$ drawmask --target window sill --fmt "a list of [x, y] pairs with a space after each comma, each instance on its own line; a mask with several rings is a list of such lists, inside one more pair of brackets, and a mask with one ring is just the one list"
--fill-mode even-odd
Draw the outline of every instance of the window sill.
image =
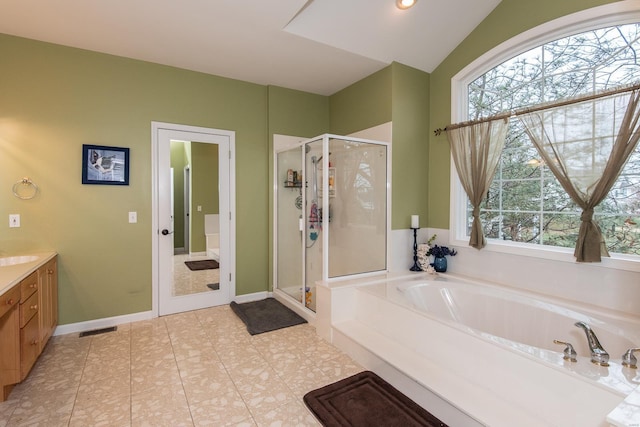
[[[602, 263], [577, 263], [573, 254], [574, 250], [571, 248], [567, 248], [512, 242], [501, 241], [494, 239], [487, 239], [487, 245], [481, 250], [483, 251], [530, 257], [551, 260], [556, 262], [560, 262], [593, 266], [597, 268], [604, 268], [636, 272], [640, 272], [640, 257], [638, 256], [619, 254], [613, 254], [609, 257], [602, 257]], [[451, 238], [449, 243], [453, 246], [462, 247], [468, 247], [468, 239], [464, 240]]]

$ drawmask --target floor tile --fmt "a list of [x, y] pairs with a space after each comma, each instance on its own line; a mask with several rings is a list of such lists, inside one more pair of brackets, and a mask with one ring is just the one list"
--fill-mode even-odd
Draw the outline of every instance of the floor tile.
[[188, 404], [184, 393], [180, 387], [167, 388], [163, 387], [157, 387], [150, 392], [132, 395], [131, 400], [131, 426], [192, 426], [193, 424]]
[[307, 324], [251, 336], [243, 323], [227, 305], [118, 326], [118, 331], [80, 338], [75, 334], [53, 337], [26, 380], [15, 387], [7, 402], [0, 403], [0, 427], [27, 426], [123, 426], [315, 426], [319, 425], [302, 401], [302, 396], [313, 389], [359, 372], [363, 369], [343, 353], [317, 336], [314, 327]]
[[267, 411], [257, 411], [254, 415], [254, 420], [259, 427], [263, 426], [296, 427], [315, 427], [321, 425], [303, 404], [298, 401], [289, 401], [284, 404]]
[[84, 427], [88, 426], [97, 427], [103, 426], [108, 427], [126, 427], [131, 425], [131, 397], [127, 395], [116, 396], [118, 395], [96, 400], [92, 400], [76, 401], [70, 421], [69, 427]]

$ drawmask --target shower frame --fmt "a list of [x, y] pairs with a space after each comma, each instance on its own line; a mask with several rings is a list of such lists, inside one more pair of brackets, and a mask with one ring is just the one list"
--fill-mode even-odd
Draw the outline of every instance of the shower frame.
[[300, 149], [303, 179], [301, 188], [302, 204], [302, 217], [300, 221], [299, 232], [303, 233], [300, 248], [302, 252], [300, 283], [303, 291], [308, 284], [306, 276], [307, 244], [307, 235], [309, 230], [308, 211], [309, 201], [307, 195], [306, 187], [312, 187], [311, 174], [307, 169], [305, 146], [310, 143], [322, 141], [321, 170], [318, 174], [322, 178], [318, 185], [322, 201], [320, 209], [324, 212], [330, 212], [329, 173], [330, 152], [329, 147], [330, 140], [335, 139], [357, 143], [370, 144], [384, 147], [386, 156], [385, 203], [385, 233], [384, 268], [377, 270], [350, 274], [334, 277], [329, 277], [330, 259], [329, 255], [330, 249], [329, 244], [330, 238], [329, 215], [322, 215], [321, 224], [323, 232], [319, 234], [322, 241], [322, 274], [319, 282], [324, 283], [336, 282], [342, 280], [373, 276], [388, 272], [390, 264], [389, 245], [391, 234], [391, 144], [383, 141], [332, 134], [324, 134], [281, 147], [274, 147], [274, 156], [273, 181], [274, 189], [273, 220], [273, 291], [276, 296], [281, 296], [290, 301], [295, 301], [312, 319], [315, 315], [315, 311], [305, 306], [305, 292], [301, 292], [301, 298], [298, 300], [278, 287], [278, 250], [279, 237], [278, 212], [278, 198], [281, 191], [291, 191], [283, 183], [281, 172], [278, 167], [278, 155], [288, 151]]

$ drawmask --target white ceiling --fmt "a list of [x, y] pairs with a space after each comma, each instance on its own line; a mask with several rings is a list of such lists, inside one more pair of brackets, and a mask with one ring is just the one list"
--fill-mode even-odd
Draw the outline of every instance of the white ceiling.
[[401, 11], [394, 6], [396, 0], [65, 0], [0, 0], [0, 33], [8, 34], [137, 59], [267, 85], [275, 85], [329, 96], [395, 61], [430, 73], [490, 12], [501, 0], [419, 0], [411, 10]]

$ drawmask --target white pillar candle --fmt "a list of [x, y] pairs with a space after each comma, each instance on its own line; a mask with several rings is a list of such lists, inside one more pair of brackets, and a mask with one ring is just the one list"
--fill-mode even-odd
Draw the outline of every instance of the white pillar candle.
[[417, 215], [411, 215], [411, 228], [415, 229], [419, 228], [419, 216]]

